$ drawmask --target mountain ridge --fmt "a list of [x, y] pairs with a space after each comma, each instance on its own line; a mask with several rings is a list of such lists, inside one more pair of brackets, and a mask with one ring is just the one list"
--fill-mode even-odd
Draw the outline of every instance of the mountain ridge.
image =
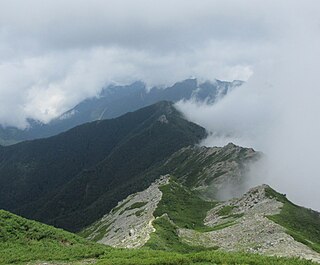
[[[105, 213], [106, 209], [110, 209], [117, 203], [120, 198], [124, 198], [131, 193], [146, 187], [154, 180], [154, 175], [144, 179], [143, 171], [160, 162], [184, 146], [197, 143], [206, 136], [205, 129], [184, 119], [171, 103], [163, 101], [115, 119], [98, 121], [79, 126], [69, 131], [50, 138], [24, 142], [0, 149], [0, 207], [12, 211], [21, 215], [71, 230], [79, 229]], [[162, 119], [165, 114], [167, 122]]]
[[30, 125], [27, 129], [22, 130], [12, 127], [4, 128], [0, 125], [0, 144], [7, 145], [22, 141], [49, 137], [68, 130], [74, 127], [91, 121], [116, 118], [128, 112], [134, 111], [163, 100], [176, 102], [180, 100], [187, 100], [192, 98], [201, 101], [207, 100], [208, 102], [212, 103], [227, 94], [229, 90], [242, 85], [243, 81], [237, 81], [229, 82], [217, 80], [214, 82], [207, 81], [203, 83], [198, 82], [197, 79], [188, 79], [176, 83], [170, 87], [160, 88], [152, 87], [148, 92], [144, 82], [135, 82], [130, 85], [111, 85], [103, 89], [97, 97], [89, 98], [84, 100], [71, 109], [46, 124], [31, 119], [27, 119]]
[[[210, 249], [217, 249], [225, 251], [238, 251], [275, 256], [298, 257], [320, 262], [320, 254], [310, 247], [306, 242], [310, 236], [306, 236], [305, 243], [291, 236], [286, 225], [274, 221], [272, 217], [282, 214], [284, 205], [278, 198], [281, 194], [276, 192], [267, 185], [262, 185], [251, 189], [241, 197], [222, 202], [213, 202], [210, 207], [208, 202], [201, 202], [207, 205], [205, 210], [199, 206], [200, 198], [190, 192], [187, 187], [177, 183], [169, 175], [163, 176], [144, 191], [131, 195], [121, 202], [108, 214], [99, 221], [82, 231], [81, 235], [92, 240], [115, 247], [155, 249], [169, 251], [174, 250], [180, 252]], [[194, 215], [198, 211], [206, 215], [199, 215], [200, 219], [191, 216], [190, 222], [188, 222], [187, 208], [191, 208]], [[176, 203], [175, 199], [180, 197], [181, 202], [174, 206], [169, 206], [168, 202]], [[197, 208], [192, 208], [193, 199], [197, 202]], [[184, 212], [177, 212], [177, 206], [182, 208]], [[316, 222], [320, 225], [320, 215]], [[187, 189], [182, 193], [178, 189]], [[296, 205], [297, 209], [306, 209]], [[187, 195], [182, 195], [185, 191]]]

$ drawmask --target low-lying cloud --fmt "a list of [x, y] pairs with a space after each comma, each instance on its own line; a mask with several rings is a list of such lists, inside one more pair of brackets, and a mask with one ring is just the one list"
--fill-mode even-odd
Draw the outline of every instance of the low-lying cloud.
[[320, 66], [320, 22], [316, 9], [312, 11], [312, 6], [294, 5], [290, 11], [292, 16], [288, 18], [285, 24], [289, 25], [283, 35], [278, 47], [270, 58], [256, 68], [253, 76], [245, 85], [233, 91], [215, 105], [205, 105], [194, 102], [181, 102], [177, 104], [187, 117], [205, 127], [214, 133], [207, 138], [203, 144], [208, 145], [223, 145], [231, 141], [237, 144], [254, 148], [265, 153], [267, 157], [261, 163], [254, 166], [251, 171], [251, 184], [268, 183], [282, 192], [287, 193], [290, 199], [296, 202], [320, 210], [320, 195], [319, 191], [320, 181], [319, 165], [320, 159], [320, 125], [319, 121], [320, 107], [320, 91], [318, 78]]
[[201, 0], [169, 0], [158, 1], [146, 0], [132, 1], [128, 0], [92, 1], [77, 0], [63, 1], [59, 0], [49, 1], [34, 0], [26, 1], [13, 0], [2, 3], [0, 11], [0, 124], [24, 127], [28, 125], [26, 118], [34, 118], [46, 122], [88, 97], [97, 95], [101, 88], [111, 83], [127, 84], [140, 79], [149, 86], [170, 84], [189, 77], [229, 80], [238, 79], [249, 80], [245, 86], [236, 89], [214, 106], [200, 105], [194, 102], [178, 103], [186, 116], [204, 126], [214, 133], [204, 144], [211, 145], [221, 145], [230, 141], [246, 146], [251, 146], [267, 154], [268, 159], [254, 175], [255, 182], [267, 182], [284, 192], [297, 202], [320, 209], [319, 174], [320, 127], [319, 122], [319, 83], [318, 79], [320, 51], [319, 33], [320, 23], [318, 13], [320, 5], [316, 0], [299, 1]]
[[191, 77], [211, 80], [216, 79], [231, 80], [236, 79], [247, 80], [252, 74], [256, 64], [260, 62], [260, 54], [267, 54], [274, 49], [279, 35], [278, 24], [273, 19], [273, 11], [275, 7], [284, 8], [275, 1], [269, 1], [262, 4], [247, 0], [229, 0], [225, 1], [211, 0], [198, 1], [194, 0], [155, 1], [151, 0], [112, 0], [108, 1], [100, 0], [87, 1], [83, 0], [72, 0], [68, 1], [54, 0], [45, 1], [35, 0], [25, 1], [13, 0], [2, 3], [0, 11], [0, 124], [23, 127], [27, 126], [26, 118], [34, 118], [46, 122], [70, 108], [87, 97], [95, 96], [103, 86], [113, 83], [125, 84], [139, 80], [146, 82], [149, 87], [155, 85], [170, 85], [175, 82]]

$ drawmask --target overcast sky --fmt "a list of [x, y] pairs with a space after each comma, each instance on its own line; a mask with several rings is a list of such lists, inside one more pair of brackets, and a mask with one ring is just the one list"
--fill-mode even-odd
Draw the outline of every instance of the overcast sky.
[[274, 44], [267, 53], [262, 53], [256, 57], [252, 66], [253, 74], [245, 85], [233, 91], [215, 105], [200, 104], [193, 102], [182, 102], [178, 105], [188, 118], [209, 129], [213, 134], [204, 141], [203, 145], [223, 145], [231, 141], [242, 146], [252, 147], [265, 153], [265, 160], [253, 167], [249, 186], [264, 183], [270, 184], [279, 191], [287, 194], [296, 203], [320, 210], [320, 172], [319, 168], [320, 160], [320, 118], [320, 84], [319, 80], [320, 62], [320, 1], [278, 1], [287, 4], [283, 10], [275, 5], [273, 9], [269, 9], [267, 17], [273, 17], [273, 22], [267, 28], [269, 32], [281, 32], [281, 34], [268, 34], [274, 39]]
[[37, 0], [2, 0], [0, 11], [0, 124], [7, 125], [26, 126], [26, 117], [47, 121], [70, 108], [86, 97], [96, 95], [101, 88], [111, 82], [126, 84], [138, 80], [146, 82], [148, 86], [168, 84], [190, 77], [196, 77], [201, 79], [246, 80], [255, 72], [256, 65], [267, 60], [272, 60], [277, 47], [287, 30], [292, 30], [290, 23], [292, 1], [262, 1], [226, 0], [222, 1], [208, 0], [134, 0], [86, 0]]
[[[2, 0], [0, 11], [0, 124], [26, 127], [26, 118], [35, 118], [45, 122], [67, 110], [83, 99], [97, 94], [103, 86], [113, 82], [125, 84], [138, 80], [144, 81], [148, 86], [170, 84], [189, 77], [229, 80], [238, 79], [248, 81], [246, 85], [235, 90], [213, 107], [192, 102], [177, 104], [187, 117], [215, 133], [203, 143], [209, 145], [221, 145], [230, 141], [246, 146], [254, 147], [266, 153], [269, 161], [259, 167], [254, 176], [289, 194], [297, 202], [320, 209], [319, 176], [320, 125], [319, 121], [320, 107], [319, 71], [320, 67], [320, 1], [316, 0], [249, 0], [156, 0], [100, 0], [51, 0], [19, 0]], [[263, 174], [266, 167], [269, 172]]]

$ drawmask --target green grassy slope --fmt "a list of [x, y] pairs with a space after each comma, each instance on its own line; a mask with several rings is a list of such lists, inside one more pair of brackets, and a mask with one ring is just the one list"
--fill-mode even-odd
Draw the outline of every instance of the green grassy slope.
[[276, 199], [284, 204], [279, 215], [268, 216], [268, 218], [282, 226], [286, 228], [288, 233], [298, 241], [308, 246], [314, 250], [320, 253], [320, 217], [319, 213], [307, 208], [301, 207], [294, 204], [287, 199], [285, 195], [278, 193], [269, 187], [266, 191], [268, 196]]
[[239, 253], [228, 253], [217, 251], [209, 251], [195, 252], [187, 254], [183, 254], [174, 252], [157, 251], [147, 250], [123, 250], [119, 249], [108, 253], [96, 263], [98, 265], [315, 265], [319, 263], [293, 258], [286, 258], [270, 257], [251, 254]]
[[[158, 231], [164, 229], [161, 233], [154, 233], [153, 243], [157, 242], [157, 247], [162, 244], [163, 249], [170, 251], [152, 250], [147, 248], [138, 250], [119, 249], [115, 249], [84, 240], [84, 239], [73, 234], [62, 230], [17, 216], [6, 211], [0, 210], [0, 264], [39, 264], [39, 261], [46, 262], [50, 261], [54, 264], [63, 264], [67, 265], [76, 264], [87, 264], [84, 259], [95, 259], [97, 265], [197, 265], [295, 265], [309, 265], [316, 264], [309, 261], [298, 259], [269, 257], [257, 255], [241, 253], [227, 253], [214, 250], [208, 250], [204, 251], [200, 248], [197, 249], [181, 243], [176, 233], [176, 227], [169, 219], [164, 216], [158, 218], [155, 222], [155, 226]], [[168, 245], [167, 239], [172, 243]]]
[[178, 226], [182, 228], [195, 229], [193, 230], [203, 231], [210, 230], [210, 228], [204, 225], [203, 221], [206, 216], [206, 213], [216, 205], [216, 202], [211, 202], [205, 201], [200, 198], [193, 192], [188, 189], [175, 181], [171, 179], [169, 183], [159, 188], [162, 192], [162, 197], [154, 213], [154, 217], [159, 217], [166, 213], [171, 220]]
[[204, 218], [206, 217], [207, 211], [215, 206], [217, 202], [211, 202], [205, 201], [200, 198], [193, 192], [184, 186], [178, 183], [171, 178], [169, 184], [161, 186], [162, 196], [161, 200], [158, 204], [154, 214], [156, 218], [153, 222], [153, 225], [157, 231], [151, 234], [150, 238], [144, 247], [148, 249], [159, 250], [174, 251], [184, 253], [194, 252], [207, 249], [208, 248], [190, 246], [182, 242], [178, 234], [178, 228], [185, 228], [192, 229], [203, 232], [212, 230], [212, 228], [204, 225]]
[[54, 260], [65, 260], [63, 261], [77, 260], [87, 258], [97, 258], [106, 252], [108, 248], [105, 246], [88, 241], [71, 233], [56, 228], [23, 218], [3, 210], [0, 210], [0, 264], [5, 264], [18, 263], [37, 260], [43, 260], [47, 261]]

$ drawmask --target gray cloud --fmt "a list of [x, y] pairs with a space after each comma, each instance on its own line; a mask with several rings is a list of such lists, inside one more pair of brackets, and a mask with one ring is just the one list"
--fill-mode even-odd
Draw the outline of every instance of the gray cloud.
[[[292, 15], [290, 9], [294, 1], [271, 1], [229, 0], [225, 1], [205, 0], [200, 1], [192, 0], [157, 1], [149, 0], [112, 0], [108, 1], [96, 0], [45, 1], [37, 0], [24, 1], [12, 0], [1, 4], [0, 15], [0, 124], [27, 127], [26, 118], [30, 117], [46, 122], [87, 97], [96, 95], [101, 88], [111, 82], [128, 83], [138, 80], [144, 80], [149, 86], [171, 84], [177, 81], [193, 76], [203, 79], [248, 79], [260, 63], [268, 61], [281, 42], [284, 34], [291, 26], [287, 19]], [[317, 5], [313, 0], [304, 4]]]
[[318, 76], [318, 72], [320, 68], [320, 20], [318, 16], [319, 4], [310, 1], [306, 3], [295, 3], [291, 8], [287, 17], [282, 17], [287, 28], [277, 46], [270, 55], [269, 60], [266, 59], [255, 67], [253, 76], [244, 86], [234, 91], [214, 106], [200, 105], [194, 102], [180, 102], [178, 105], [188, 118], [199, 123], [215, 133], [203, 142], [208, 145], [222, 145], [230, 141], [245, 146], [252, 146], [266, 154], [267, 158], [252, 168], [251, 176], [251, 185], [265, 182], [285, 193], [296, 202], [313, 208], [320, 209], [320, 194], [318, 190], [320, 183], [319, 165], [320, 159], [319, 153], [320, 147], [319, 137], [320, 133], [319, 115], [320, 111], [319, 99], [320, 95]]

